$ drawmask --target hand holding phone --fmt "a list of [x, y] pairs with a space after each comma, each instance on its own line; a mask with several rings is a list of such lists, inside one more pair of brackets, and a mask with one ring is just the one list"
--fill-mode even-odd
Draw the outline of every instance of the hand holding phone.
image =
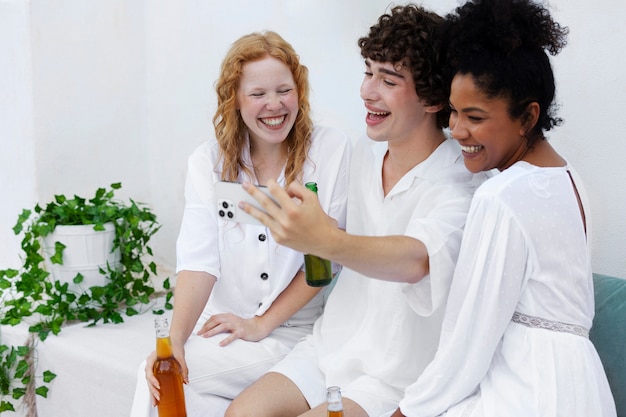
[[[258, 202], [243, 189], [241, 184], [236, 182], [220, 181], [216, 183], [217, 209], [218, 217], [225, 220], [249, 224], [262, 225], [262, 223], [242, 210], [238, 206], [239, 202], [243, 201], [263, 211]], [[256, 187], [273, 200], [274, 200], [266, 186], [258, 186]]]

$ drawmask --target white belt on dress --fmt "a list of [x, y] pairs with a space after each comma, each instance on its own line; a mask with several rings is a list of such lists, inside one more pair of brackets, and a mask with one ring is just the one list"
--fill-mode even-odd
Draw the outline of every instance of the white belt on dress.
[[589, 336], [589, 330], [582, 326], [549, 320], [538, 317], [530, 316], [518, 312], [514, 312], [512, 319], [513, 322], [532, 328], [538, 328], [553, 331], [570, 333], [576, 335], [588, 338]]

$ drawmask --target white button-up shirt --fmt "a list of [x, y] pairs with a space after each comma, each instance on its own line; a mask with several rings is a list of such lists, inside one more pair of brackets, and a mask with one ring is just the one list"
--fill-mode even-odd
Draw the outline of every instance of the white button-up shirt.
[[[221, 166], [218, 162], [218, 144], [214, 139], [199, 146], [189, 158], [185, 194], [186, 201], [182, 223], [177, 245], [177, 272], [184, 270], [207, 272], [217, 278], [204, 315], [228, 312], [247, 318], [264, 314], [278, 296], [288, 285], [303, 265], [303, 254], [277, 244], [266, 227], [223, 220], [217, 216], [217, 199], [215, 193], [215, 183], [221, 179]], [[313, 181], [318, 184], [320, 203], [327, 214], [336, 219], [341, 227], [345, 227], [347, 193], [350, 153], [350, 141], [346, 135], [335, 129], [316, 126], [312, 136], [312, 142], [303, 171], [303, 182]], [[322, 311], [323, 291], [288, 321], [285, 325], [297, 325], [312, 324]], [[255, 183], [255, 179], [241, 174], [239, 180]], [[250, 161], [249, 146], [244, 155], [244, 161]], [[284, 171], [278, 179], [278, 183], [284, 187]]]

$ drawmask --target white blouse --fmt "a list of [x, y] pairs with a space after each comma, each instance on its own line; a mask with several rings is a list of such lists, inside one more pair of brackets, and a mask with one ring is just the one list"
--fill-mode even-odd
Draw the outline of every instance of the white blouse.
[[[519, 162], [486, 182], [477, 190], [472, 203], [446, 310], [439, 349], [435, 358], [416, 383], [408, 387], [399, 407], [405, 415], [425, 417], [444, 416], [525, 417], [532, 416], [607, 417], [616, 415], [613, 402], [600, 360], [586, 333], [591, 326], [594, 312], [593, 285], [587, 239], [570, 173], [574, 179], [584, 205], [588, 208], [583, 187], [570, 167], [542, 168]], [[586, 212], [587, 222], [592, 217]]]
[[[303, 265], [303, 254], [277, 244], [266, 227], [232, 222], [218, 218], [214, 184], [221, 179], [221, 167], [218, 163], [218, 144], [214, 139], [199, 146], [189, 158], [185, 194], [186, 203], [180, 232], [177, 242], [177, 270], [203, 271], [215, 276], [217, 280], [204, 313], [213, 314], [228, 312], [247, 318], [264, 314], [278, 296], [288, 285]], [[337, 220], [340, 226], [345, 226], [348, 175], [350, 155], [350, 142], [348, 137], [336, 129], [318, 126], [313, 130], [311, 147], [303, 171], [303, 182], [317, 181], [319, 201], [326, 213]], [[323, 297], [321, 293], [284, 325], [297, 325], [312, 324], [322, 311]], [[255, 179], [241, 174], [238, 180], [256, 183]], [[248, 145], [243, 159], [251, 165]], [[278, 179], [278, 184], [285, 186], [284, 171]]]

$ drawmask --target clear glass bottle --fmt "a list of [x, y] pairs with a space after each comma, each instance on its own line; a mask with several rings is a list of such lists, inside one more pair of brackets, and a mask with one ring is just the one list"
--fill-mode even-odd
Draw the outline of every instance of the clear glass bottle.
[[[330, 261], [311, 254], [304, 254], [305, 266], [305, 271], [306, 281], [309, 286], [318, 287], [329, 285], [332, 281], [333, 275]], [[307, 182], [304, 186], [317, 194], [318, 189], [316, 182]]]
[[180, 363], [174, 358], [169, 332], [168, 320], [164, 317], [159, 317], [155, 319], [156, 341], [156, 348], [157, 358], [153, 366], [153, 372], [160, 385], [160, 399], [157, 405], [159, 417], [186, 417], [186, 410], [183, 387], [182, 369]]
[[327, 388], [327, 417], [343, 417], [344, 415], [343, 411], [342, 398], [340, 387], [336, 386], [332, 386]]

